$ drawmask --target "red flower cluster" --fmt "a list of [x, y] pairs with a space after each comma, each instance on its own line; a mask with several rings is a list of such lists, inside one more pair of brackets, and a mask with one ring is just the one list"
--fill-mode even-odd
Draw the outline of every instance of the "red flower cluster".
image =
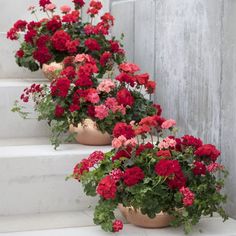
[[51, 4], [51, 1], [49, 0], [39, 0], [39, 5], [44, 8], [47, 6], [45, 5]]
[[124, 183], [128, 186], [132, 186], [138, 183], [143, 180], [145, 176], [144, 173], [141, 168], [140, 168], [136, 166], [133, 167], [129, 168], [128, 168], [125, 170], [123, 178], [124, 179]]
[[171, 154], [169, 150], [160, 150], [155, 154], [159, 157], [171, 157]]
[[93, 17], [93, 16], [98, 14], [100, 9], [102, 8], [102, 4], [101, 2], [96, 0], [93, 0], [91, 1], [89, 6], [90, 6], [87, 12], [89, 14]]
[[136, 136], [135, 135], [133, 128], [132, 127], [132, 126], [122, 122], [120, 122], [116, 124], [113, 130], [113, 135], [116, 139], [117, 138], [122, 135], [126, 137], [126, 139], [130, 139]]
[[120, 181], [123, 177], [124, 173], [121, 169], [115, 169], [113, 170], [108, 174], [114, 179], [115, 183], [116, 182]]
[[100, 181], [97, 187], [97, 193], [103, 197], [105, 199], [115, 199], [117, 190], [115, 179], [114, 181], [111, 177], [112, 176], [106, 176]]
[[112, 56], [113, 55], [109, 52], [105, 52], [101, 55], [100, 59], [100, 63], [103, 67], [106, 66], [107, 63]]
[[183, 202], [184, 206], [189, 206], [193, 205], [195, 196], [194, 195], [189, 188], [182, 187], [180, 190], [180, 192], [183, 196]]
[[133, 74], [138, 71], [140, 70], [139, 66], [135, 64], [131, 63], [123, 63], [119, 65], [119, 68], [121, 72], [129, 73]]
[[99, 44], [96, 39], [90, 38], [85, 41], [85, 46], [91, 51], [99, 51], [101, 48]]
[[202, 146], [197, 149], [194, 154], [199, 157], [204, 158], [210, 158], [211, 161], [215, 162], [217, 159], [219, 155], [220, 157], [221, 152], [217, 149], [216, 148], [214, 145], [210, 144], [206, 144]]
[[82, 160], [79, 164], [76, 164], [76, 166], [74, 168], [73, 174], [74, 178], [80, 180], [80, 176], [85, 172], [88, 172], [89, 170], [88, 163], [86, 159]]
[[168, 177], [168, 178], [167, 182], [169, 187], [173, 189], [174, 188], [180, 188], [183, 186], [185, 186], [186, 180], [186, 179], [183, 174], [181, 167], [178, 161], [176, 160], [161, 159], [155, 166], [155, 171], [157, 174], [158, 175], [166, 177]]
[[54, 32], [61, 28], [62, 25], [61, 20], [59, 16], [53, 16], [51, 20], [48, 21], [46, 25], [48, 30], [52, 32]]
[[23, 92], [20, 97], [20, 98], [23, 102], [27, 103], [29, 100], [30, 95], [36, 93], [41, 93], [42, 89], [41, 85], [39, 84], [32, 84], [29, 88], [25, 88]]
[[47, 63], [48, 62], [52, 59], [52, 55], [49, 51], [47, 47], [40, 47], [36, 49], [33, 53], [33, 58], [39, 62], [41, 64]]
[[80, 8], [84, 6], [85, 3], [84, 0], [73, 0], [73, 1], [75, 4], [76, 5], [80, 7]]
[[63, 30], [60, 30], [56, 31], [53, 35], [51, 39], [52, 40], [52, 44], [55, 49], [59, 51], [66, 51], [67, 49], [66, 45], [68, 41], [72, 40], [71, 39], [70, 35]]
[[125, 88], [121, 89], [119, 92], [118, 90], [117, 96], [117, 100], [120, 105], [128, 106], [132, 106], [134, 103], [134, 99], [130, 92]]
[[113, 226], [113, 231], [116, 232], [118, 232], [123, 229], [123, 225], [122, 221], [118, 220], [115, 220], [113, 223], [112, 228]]
[[63, 16], [62, 21], [62, 22], [69, 23], [75, 23], [79, 20], [80, 14], [80, 12], [76, 10], [72, 11], [72, 12], [67, 14]]
[[193, 171], [194, 175], [205, 175], [206, 173], [206, 167], [202, 162], [196, 161], [194, 163], [194, 167], [192, 171]]
[[187, 147], [190, 146], [194, 147], [196, 149], [202, 146], [203, 144], [201, 139], [197, 138], [193, 137], [195, 136], [188, 135], [186, 135], [181, 138], [181, 143], [182, 145]]
[[130, 146], [128, 147], [124, 150], [120, 150], [116, 152], [116, 153], [112, 158], [112, 162], [116, 161], [114, 160], [119, 160], [121, 158], [128, 158], [128, 160], [131, 156], [131, 152], [132, 150]]
[[67, 95], [70, 87], [70, 83], [71, 83], [69, 79], [67, 78], [60, 78], [58, 79], [51, 84], [51, 92], [52, 96], [56, 96], [65, 98]]
[[104, 153], [100, 151], [94, 151], [93, 153], [89, 155], [88, 160], [87, 158], [88, 166], [89, 168], [94, 167], [94, 165], [98, 163], [99, 162], [104, 159]]
[[56, 105], [54, 114], [55, 116], [55, 117], [59, 118], [63, 116], [64, 114], [65, 109], [61, 106], [60, 105]]

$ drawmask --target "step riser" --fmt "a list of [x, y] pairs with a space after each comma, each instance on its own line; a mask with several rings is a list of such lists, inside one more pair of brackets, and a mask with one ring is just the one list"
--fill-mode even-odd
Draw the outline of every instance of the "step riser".
[[[72, 179], [65, 181], [65, 177], [72, 173], [74, 165], [84, 158], [88, 157], [88, 154], [99, 148], [93, 147], [87, 147], [87, 150], [83, 149], [83, 146], [70, 145], [66, 151], [50, 151], [50, 155], [45, 155], [46, 151], [41, 156], [29, 156], [22, 157], [15, 155], [15, 158], [11, 153], [11, 157], [0, 157], [0, 186], [1, 190], [0, 199], [0, 216], [41, 213], [65, 211], [74, 211], [87, 209], [89, 205], [93, 205], [97, 200], [94, 198], [88, 198], [83, 192], [81, 184]], [[105, 151], [110, 149], [109, 147], [100, 148]], [[76, 147], [78, 149], [73, 151], [70, 146]], [[42, 150], [46, 148], [42, 145]]]
[[[0, 103], [0, 112], [1, 116], [0, 129], [0, 139], [9, 138], [19, 138], [32, 137], [49, 136], [50, 132], [49, 133], [49, 128], [46, 122], [39, 122], [35, 119], [25, 120], [20, 117], [19, 114], [11, 112], [11, 109], [13, 105], [15, 100], [19, 99], [20, 95], [25, 87], [29, 86], [32, 82], [0, 82], [0, 92], [1, 96]], [[29, 106], [29, 110], [33, 112], [32, 106]], [[36, 117], [36, 114], [32, 114], [33, 117]]]

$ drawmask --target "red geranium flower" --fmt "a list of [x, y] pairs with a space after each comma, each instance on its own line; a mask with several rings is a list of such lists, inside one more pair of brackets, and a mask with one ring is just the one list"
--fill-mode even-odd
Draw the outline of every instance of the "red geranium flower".
[[83, 7], [85, 3], [84, 0], [73, 0], [74, 3], [80, 7]]
[[154, 93], [156, 85], [156, 82], [154, 81], [148, 81], [145, 85], [145, 86], [147, 93], [151, 94]]
[[155, 154], [159, 157], [171, 157], [171, 154], [169, 150], [160, 150]]
[[205, 175], [206, 173], [206, 167], [202, 162], [196, 161], [192, 164], [194, 164], [194, 167], [192, 171], [193, 171], [194, 175]]
[[117, 190], [116, 183], [111, 177], [112, 176], [107, 176], [103, 178], [99, 183], [97, 187], [97, 193], [103, 197], [103, 198], [108, 199], [115, 199]]
[[52, 58], [53, 57], [51, 53], [49, 51], [47, 47], [40, 47], [35, 51], [33, 53], [33, 58], [39, 62], [41, 64], [43, 64], [49, 62]]
[[63, 116], [65, 110], [64, 109], [64, 108], [59, 105], [56, 105], [55, 110], [55, 116], [59, 118], [59, 117]]
[[74, 178], [79, 180], [81, 175], [85, 172], [88, 172], [89, 170], [88, 163], [87, 159], [83, 159], [79, 164], [76, 164], [75, 168], [74, 166], [74, 170], [73, 174]]
[[182, 137], [181, 140], [181, 144], [184, 146], [191, 146], [195, 148], [196, 149], [202, 146], [203, 144], [201, 140], [201, 139], [193, 137], [195, 136], [188, 135], [186, 135]]
[[197, 149], [194, 154], [199, 157], [206, 157], [210, 158], [214, 163], [216, 161], [218, 157], [221, 153], [214, 145], [210, 144], [206, 144], [202, 146]]
[[132, 186], [138, 183], [143, 180], [145, 176], [144, 173], [141, 168], [140, 168], [136, 166], [133, 167], [129, 168], [128, 168], [125, 170], [123, 178], [124, 179], [124, 183], [128, 186]]
[[44, 8], [45, 8], [46, 5], [51, 4], [51, 1], [49, 0], [39, 0], [39, 5]]
[[67, 14], [63, 16], [62, 21], [62, 22], [69, 23], [74, 23], [78, 21], [79, 20], [80, 12], [76, 10], [75, 11], [71, 11], [73, 12]]
[[106, 66], [106, 65], [108, 61], [112, 56], [113, 55], [109, 52], [105, 52], [101, 55], [100, 59], [100, 63], [103, 67]]
[[116, 153], [112, 158], [112, 162], [116, 161], [114, 160], [119, 160], [121, 158], [128, 158], [128, 159], [131, 157], [131, 153], [132, 149], [130, 146], [128, 147], [124, 150], [120, 150], [116, 152]]
[[157, 174], [158, 175], [162, 176], [167, 177], [181, 171], [181, 167], [178, 161], [177, 160], [173, 160], [161, 159], [155, 166], [155, 171]]
[[27, 25], [27, 22], [23, 20], [19, 20], [17, 21], [16, 21], [13, 27], [18, 31], [21, 31], [19, 30], [24, 31]]
[[117, 99], [118, 103], [123, 105], [126, 106], [132, 106], [134, 103], [134, 99], [130, 92], [125, 88], [121, 89], [120, 91], [118, 91], [117, 95]]
[[90, 50], [93, 51], [99, 51], [100, 50], [100, 46], [98, 42], [96, 42], [98, 41], [92, 38], [87, 39], [85, 42], [84, 41], [86, 47]]
[[149, 142], [145, 144], [140, 144], [137, 150], [136, 151], [136, 155], [138, 156], [144, 151], [148, 149], [153, 149], [154, 147], [154, 145]]
[[115, 79], [121, 82], [124, 82], [130, 84], [132, 88], [134, 86], [136, 81], [135, 77], [129, 74], [125, 73], [120, 73]]
[[62, 75], [70, 79], [73, 79], [74, 78], [76, 74], [75, 70], [73, 66], [69, 66], [67, 67], [61, 71], [61, 75]]
[[186, 185], [186, 178], [183, 173], [184, 172], [180, 171], [176, 173], [175, 173], [174, 177], [170, 179], [167, 180], [167, 181], [169, 188], [174, 189], [176, 188], [179, 189], [184, 186]]
[[66, 45], [67, 41], [70, 41], [71, 39], [70, 35], [63, 30], [58, 30], [60, 31], [56, 31], [53, 35], [51, 41], [52, 39], [52, 44], [55, 49], [59, 51], [66, 51], [67, 49]]
[[123, 63], [119, 65], [119, 69], [124, 72], [133, 74], [134, 73], [140, 70], [139, 66], [135, 64], [131, 63]]
[[65, 98], [67, 95], [70, 87], [70, 83], [71, 83], [69, 79], [67, 78], [60, 78], [56, 80], [51, 86], [51, 92], [52, 96], [57, 96]]
[[118, 122], [115, 126], [113, 130], [113, 135], [116, 139], [117, 138], [122, 135], [126, 137], [126, 139], [130, 139], [136, 136], [135, 135], [135, 134], [133, 129], [131, 125], [121, 122]]
[[59, 16], [53, 16], [53, 18], [49, 21], [47, 22], [46, 26], [49, 31], [55, 32], [57, 30], [61, 28], [62, 24], [61, 25], [61, 20]]
[[21, 49], [17, 51], [16, 54], [16, 55], [18, 58], [22, 58], [24, 55], [24, 51]]
[[67, 49], [70, 54], [75, 54], [77, 51], [80, 44], [79, 40], [74, 40], [72, 41], [67, 41], [66, 46]]
[[123, 225], [122, 221], [118, 220], [115, 220], [112, 225], [113, 229], [114, 232], [118, 232], [123, 229]]

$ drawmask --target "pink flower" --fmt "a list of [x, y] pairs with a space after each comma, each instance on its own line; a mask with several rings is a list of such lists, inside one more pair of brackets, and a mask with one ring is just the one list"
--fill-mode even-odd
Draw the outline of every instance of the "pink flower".
[[161, 126], [162, 129], [168, 129], [176, 125], [176, 121], [172, 119], [171, 119], [164, 121]]
[[224, 166], [218, 163], [213, 163], [209, 164], [206, 168], [207, 168], [207, 171], [212, 172], [216, 172], [218, 170], [223, 170], [224, 168]]
[[86, 61], [90, 62], [90, 58], [89, 55], [85, 54], [77, 54], [74, 61], [77, 63], [81, 63], [85, 61]]
[[112, 147], [116, 148], [117, 149], [124, 145], [127, 140], [125, 136], [123, 135], [119, 136], [118, 138], [114, 138], [112, 141]]
[[86, 100], [94, 104], [98, 103], [100, 100], [100, 98], [96, 90], [97, 89], [90, 89], [89, 88], [88, 93], [86, 97]]
[[137, 144], [137, 142], [135, 138], [130, 138], [132, 139], [129, 139], [126, 141], [124, 145], [127, 146], [135, 147]]
[[194, 201], [194, 195], [192, 191], [188, 188], [187, 187], [185, 188], [186, 187], [181, 187], [179, 191], [180, 191], [180, 192], [183, 196], [183, 203], [185, 206], [189, 206], [193, 205]]
[[121, 169], [116, 169], [112, 170], [109, 174], [115, 182], [117, 182], [123, 177], [124, 173]]
[[118, 106], [118, 103], [116, 99], [112, 97], [113, 98], [108, 97], [105, 102], [106, 106], [111, 109], [113, 107]]
[[46, 10], [51, 11], [55, 10], [56, 9], [56, 5], [52, 3], [51, 4], [47, 4], [45, 7]]
[[122, 221], [118, 220], [115, 220], [113, 223], [113, 231], [116, 232], [117, 232], [123, 229], [123, 225]]
[[169, 147], [173, 147], [172, 148], [176, 146], [176, 142], [175, 140], [168, 137], [166, 138], [159, 143], [158, 146], [159, 149], [168, 149]]
[[95, 117], [96, 117], [101, 120], [107, 117], [108, 115], [109, 109], [104, 105], [98, 105], [100, 106], [95, 106]]
[[113, 89], [115, 88], [115, 83], [110, 79], [105, 79], [98, 85], [97, 90], [100, 92], [104, 92], [108, 93]]
[[60, 10], [64, 13], [69, 13], [71, 10], [70, 6], [66, 5], [64, 5], [60, 7]]

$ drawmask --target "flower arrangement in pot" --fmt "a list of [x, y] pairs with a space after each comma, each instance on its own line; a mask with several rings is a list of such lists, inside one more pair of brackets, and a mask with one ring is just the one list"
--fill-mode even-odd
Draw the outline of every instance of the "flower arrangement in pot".
[[[114, 17], [110, 13], [106, 13], [100, 17], [100, 21], [96, 24], [94, 19], [99, 13], [102, 8], [102, 2], [95, 0], [91, 0], [87, 12], [91, 20], [90, 22], [82, 22], [81, 12], [85, 5], [84, 0], [72, 0], [74, 5], [74, 9], [66, 5], [61, 6], [58, 13], [56, 5], [49, 0], [39, 0], [39, 10], [45, 14], [45, 18], [39, 19], [37, 12], [37, 8], [34, 6], [29, 7], [29, 11], [36, 17], [36, 21], [32, 21], [28, 22], [24, 20], [18, 20], [8, 32], [6, 37], [12, 40], [18, 40], [20, 43], [20, 49], [15, 53], [16, 62], [19, 66], [27, 68], [31, 71], [36, 71], [43, 67], [44, 74], [52, 80], [58, 73], [58, 68], [62, 70], [62, 65], [55, 63], [61, 63], [66, 57], [84, 53], [92, 56], [96, 63], [98, 69], [97, 76], [101, 78], [107, 71], [111, 70], [114, 64], [120, 64], [124, 59], [124, 51], [121, 47], [120, 42], [113, 37], [111, 37], [109, 32], [114, 23]], [[49, 68], [44, 64], [50, 64], [53, 63]], [[109, 59], [109, 63], [102, 64]], [[54, 77], [53, 73], [57, 74]]]
[[106, 153], [99, 151], [92, 153], [88, 158], [83, 160], [75, 166], [73, 176], [76, 179], [83, 185], [84, 191], [88, 196], [99, 196], [100, 198], [94, 212], [94, 223], [100, 225], [106, 231], [117, 232], [123, 228], [123, 223], [115, 216], [114, 211], [118, 207], [130, 223], [145, 227], [164, 227], [170, 224], [175, 227], [183, 225], [186, 233], [191, 232], [191, 227], [199, 222], [201, 216], [211, 216], [215, 212], [221, 215], [224, 220], [228, 219], [221, 205], [226, 201], [226, 196], [219, 191], [224, 185], [224, 180], [228, 173], [223, 166], [217, 162], [220, 152], [213, 144], [205, 144], [199, 139], [189, 135], [186, 135], [180, 138], [173, 136], [175, 122], [172, 120], [167, 120], [157, 115], [146, 117], [140, 121], [138, 125], [122, 123], [122, 122], [115, 125], [113, 132], [114, 139], [112, 143], [114, 149]]
[[[38, 120], [46, 120], [50, 125], [52, 132], [52, 144], [56, 147], [63, 141], [69, 141], [75, 135], [68, 133], [70, 127], [72, 131], [78, 132], [77, 139], [81, 144], [98, 145], [102, 145], [111, 143], [110, 136], [116, 123], [121, 121], [129, 123], [131, 121], [138, 122], [147, 115], [161, 114], [161, 109], [159, 105], [155, 105], [150, 99], [145, 97], [145, 93], [151, 96], [155, 89], [155, 82], [151, 81], [147, 73], [143, 74], [139, 73], [139, 67], [131, 63], [123, 63], [118, 66], [119, 72], [117, 75], [111, 74], [106, 78], [99, 80], [96, 76], [98, 69], [96, 62], [91, 55], [85, 54], [79, 54], [74, 57], [71, 56], [64, 59], [63, 64], [64, 69], [60, 73], [59, 77], [51, 82], [50, 85], [37, 85], [33, 84], [30, 88], [25, 89], [21, 97], [22, 102], [27, 103], [31, 97], [34, 103], [34, 108], [38, 115]], [[99, 134], [92, 132], [90, 136], [87, 129], [87, 137], [78, 131], [78, 124], [86, 125], [88, 119], [94, 124], [99, 132], [105, 134], [105, 142], [101, 142], [101, 138], [96, 138]], [[29, 117], [21, 103], [17, 102], [12, 110], [21, 113], [25, 119]], [[68, 135], [64, 136], [67, 132]]]

